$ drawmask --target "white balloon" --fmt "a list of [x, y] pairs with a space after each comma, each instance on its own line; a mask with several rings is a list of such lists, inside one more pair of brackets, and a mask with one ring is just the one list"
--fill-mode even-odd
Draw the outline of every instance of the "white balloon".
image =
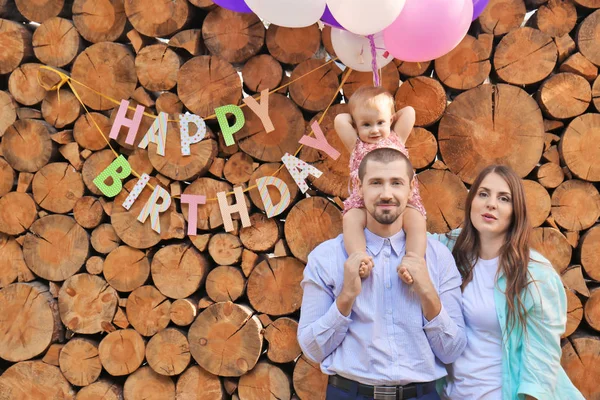
[[[345, 30], [336, 28], [332, 28], [331, 33], [332, 46], [339, 60], [347, 66], [354, 70], [366, 72], [372, 70], [372, 52], [370, 42], [368, 38], [363, 36], [357, 35]], [[376, 60], [378, 68], [382, 68], [393, 60], [393, 56], [384, 57], [385, 51], [382, 32], [373, 35], [376, 49]]]
[[346, 29], [356, 34], [363, 35], [373, 34], [381, 31], [391, 24], [398, 17], [404, 6], [406, 0], [327, 0], [327, 4], [332, 14], [339, 23]]
[[246, 0], [246, 3], [249, 7], [258, 17], [276, 25], [286, 27], [304, 27], [309, 26], [317, 22], [323, 14], [326, 4], [326, 0]]

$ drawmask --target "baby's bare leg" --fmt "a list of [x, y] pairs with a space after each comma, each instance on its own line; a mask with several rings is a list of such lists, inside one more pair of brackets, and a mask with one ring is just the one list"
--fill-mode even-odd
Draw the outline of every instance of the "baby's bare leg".
[[[344, 244], [347, 254], [350, 255], [357, 252], [366, 253], [366, 240], [364, 232], [366, 225], [366, 213], [365, 209], [355, 208], [347, 211], [343, 217], [343, 232]], [[358, 271], [362, 279], [369, 275], [373, 265], [371, 260], [371, 264], [366, 266], [361, 265], [361, 269]]]
[[[408, 206], [403, 214], [403, 226], [406, 236], [406, 254], [411, 253], [418, 255], [420, 257], [424, 257], [427, 243], [426, 228], [426, 221], [424, 217], [417, 209]], [[398, 275], [405, 283], [412, 284], [413, 280], [410, 274], [401, 264], [398, 269]]]

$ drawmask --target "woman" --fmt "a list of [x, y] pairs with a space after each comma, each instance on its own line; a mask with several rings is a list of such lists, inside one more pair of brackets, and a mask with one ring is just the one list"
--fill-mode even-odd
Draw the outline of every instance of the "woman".
[[561, 353], [560, 338], [566, 327], [566, 296], [561, 280], [548, 261], [538, 253], [530, 249], [530, 229], [523, 186], [518, 176], [507, 166], [492, 165], [483, 170], [475, 180], [467, 196], [463, 228], [438, 238], [451, 249], [462, 277], [463, 303], [468, 345], [461, 357], [451, 366], [443, 394], [447, 399], [530, 399], [545, 400], [550, 399], [571, 400], [584, 398], [570, 381], [560, 364]]

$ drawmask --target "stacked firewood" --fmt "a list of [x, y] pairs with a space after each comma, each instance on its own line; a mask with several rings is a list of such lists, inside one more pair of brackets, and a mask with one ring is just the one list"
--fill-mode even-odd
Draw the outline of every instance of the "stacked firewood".
[[[333, 129], [333, 117], [348, 110], [345, 102], [359, 86], [372, 84], [372, 73], [350, 72], [338, 95], [344, 66], [327, 60], [334, 56], [328, 27], [284, 28], [263, 23], [253, 14], [233, 13], [205, 0], [0, 0], [0, 191], [0, 399], [14, 399], [323, 399], [327, 382], [318, 365], [303, 356], [296, 337], [302, 294], [300, 283], [308, 253], [320, 243], [342, 232], [341, 202], [347, 195], [349, 155]], [[382, 83], [395, 97], [397, 109], [410, 104], [417, 110], [417, 122], [407, 145], [419, 177], [430, 232], [447, 232], [461, 224], [467, 190], [480, 169], [493, 162], [510, 164], [524, 179], [536, 246], [562, 275], [569, 301], [568, 325], [563, 340], [563, 364], [574, 384], [590, 399], [599, 398], [600, 308], [600, 196], [597, 183], [600, 179], [600, 4], [599, 0], [493, 0], [456, 50], [432, 62], [410, 63], [397, 60], [381, 69]], [[93, 181], [117, 156], [122, 153], [136, 172], [151, 175], [150, 184], [164, 187], [175, 200], [160, 217], [161, 234], [136, 218], [153, 191], [147, 187], [129, 211], [121, 205], [137, 181], [132, 175], [115, 198], [104, 197]], [[108, 137], [121, 99], [145, 106], [149, 114], [169, 113], [166, 156], [158, 155], [155, 143], [143, 149], [137, 146], [155, 119], [144, 116], [134, 145], [125, 143], [125, 135], [110, 141], [113, 151], [98, 130]], [[236, 143], [228, 147], [212, 114], [219, 105], [240, 104], [243, 97], [291, 83], [269, 96], [269, 111], [275, 130], [267, 134], [259, 117], [244, 107], [245, 126], [234, 135]], [[329, 143], [342, 154], [337, 160], [306, 146], [297, 155], [324, 173], [310, 179], [310, 191], [303, 195], [280, 161], [285, 153], [295, 154], [300, 139], [317, 119]], [[283, 214], [268, 219], [255, 180], [274, 174], [288, 185], [292, 201]], [[243, 186], [252, 226], [243, 227], [236, 213], [233, 231], [225, 231], [216, 193]], [[178, 119], [186, 110], [207, 119], [208, 137], [191, 146], [191, 156], [181, 156]], [[198, 207], [198, 235], [187, 235], [188, 206], [175, 199], [183, 194], [206, 195], [208, 202]], [[72, 77], [71, 87], [43, 65], [54, 67]], [[277, 203], [281, 193], [269, 186], [270, 197]]]

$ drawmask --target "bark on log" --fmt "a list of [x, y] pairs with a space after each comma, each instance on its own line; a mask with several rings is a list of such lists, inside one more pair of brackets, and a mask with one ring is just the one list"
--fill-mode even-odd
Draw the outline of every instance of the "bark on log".
[[282, 63], [295, 65], [310, 59], [318, 52], [321, 42], [321, 33], [316, 23], [308, 27], [296, 28], [283, 27], [271, 24], [268, 29], [266, 35], [266, 43], [269, 53], [275, 58]]
[[483, 32], [492, 34], [495, 36], [501, 36], [520, 27], [526, 15], [526, 8], [524, 0], [491, 0], [478, 19], [480, 25]]
[[192, 355], [198, 364], [209, 372], [217, 375], [229, 377], [242, 375], [254, 368], [261, 353], [263, 337], [262, 326], [258, 318], [250, 308], [229, 302], [224, 302], [212, 305], [205, 309], [196, 319], [190, 328], [188, 334], [188, 338]]
[[229, 233], [218, 233], [211, 237], [208, 247], [208, 252], [215, 262], [220, 265], [230, 265], [238, 263], [241, 259], [243, 247], [239, 237]]
[[102, 366], [99, 358], [98, 343], [89, 339], [77, 337], [72, 339], [66, 343], [59, 355], [59, 366], [62, 373], [71, 384], [78, 386], [88, 386], [98, 379], [102, 370]]
[[[115, 198], [115, 204], [119, 206], [114, 209], [111, 216], [111, 223], [117, 234], [123, 242], [132, 247], [144, 249], [154, 246], [163, 238], [168, 238], [171, 226], [171, 216], [176, 214], [174, 201], [172, 201], [168, 209], [160, 214], [159, 218], [161, 230], [160, 234], [152, 229], [150, 217], [143, 223], [139, 222], [137, 218], [152, 194], [152, 190], [147, 186], [143, 189], [140, 195], [131, 208], [127, 210], [121, 206], [137, 182], [137, 179], [130, 179], [123, 187], [124, 189]], [[155, 188], [158, 184], [156, 178], [151, 177], [149, 183]]]
[[35, 174], [32, 185], [33, 195], [34, 199], [39, 206], [51, 212], [58, 213], [67, 213], [72, 211], [77, 201], [83, 196], [84, 190], [84, 185], [81, 174], [75, 170], [72, 166], [66, 163], [52, 163], [43, 167]]
[[573, 334], [579, 326], [582, 320], [584, 312], [583, 306], [580, 300], [575, 293], [568, 289], [566, 289], [567, 301], [567, 320], [566, 327], [565, 331], [561, 337], [566, 338]]
[[63, 281], [76, 273], [84, 264], [88, 257], [89, 245], [89, 237], [87, 233], [72, 217], [61, 215], [49, 215], [34, 222], [29, 229], [31, 233], [26, 235], [23, 247], [26, 264], [35, 274], [45, 279], [56, 281]]
[[3, 136], [7, 128], [15, 122], [17, 118], [17, 104], [13, 98], [8, 92], [4, 91], [0, 91], [0, 137]]
[[77, 394], [76, 400], [123, 400], [122, 387], [105, 379], [102, 379], [96, 382], [95, 382], [88, 386], [82, 388]]
[[584, 230], [591, 227], [597, 220], [600, 215], [600, 195], [592, 183], [573, 179], [564, 182], [556, 188], [552, 195], [552, 203], [551, 214], [557, 224], [569, 231], [575, 231]]
[[261, 20], [253, 13], [240, 13], [223, 8], [217, 7], [208, 14], [202, 25], [202, 35], [205, 45], [212, 55], [220, 57], [231, 63], [242, 63], [254, 56], [260, 51], [264, 44], [265, 38], [265, 28]]
[[61, 319], [66, 327], [74, 332], [84, 334], [92, 334], [107, 331], [116, 311], [118, 299], [116, 291], [108, 285], [106, 281], [100, 277], [87, 274], [77, 274], [65, 281], [59, 293], [58, 302]]
[[182, 181], [190, 181], [207, 172], [214, 158], [217, 154], [217, 141], [209, 139], [190, 145], [190, 156], [183, 156], [181, 152], [181, 142], [179, 130], [179, 124], [174, 122], [169, 122], [167, 126], [167, 133], [165, 149], [165, 156], [157, 154], [157, 145], [153, 143], [148, 144], [148, 157], [153, 167], [163, 175], [172, 179]]
[[107, 42], [111, 42], [116, 40], [123, 35], [127, 19], [125, 12], [123, 0], [108, 0], [100, 2], [93, 0], [74, 0], [72, 8], [73, 18], [73, 22], [79, 33], [83, 38], [92, 43]]
[[597, 66], [600, 66], [600, 44], [597, 39], [600, 32], [600, 9], [591, 14], [579, 25], [576, 38], [579, 51], [589, 60]]
[[188, 340], [182, 331], [174, 328], [168, 328], [159, 332], [150, 339], [146, 348], [146, 358], [150, 367], [157, 373], [161, 375], [172, 376], [181, 374], [185, 370], [189, 363], [191, 358]]
[[18, 235], [29, 229], [37, 217], [37, 207], [34, 201], [29, 194], [18, 192], [11, 192], [0, 198], [0, 232], [12, 235]]
[[[48, 286], [38, 282], [30, 283], [17, 283], [9, 285], [0, 291], [0, 307], [3, 311], [0, 317], [0, 321], [3, 328], [0, 332], [0, 358], [12, 362], [27, 360], [42, 354], [52, 343], [64, 340], [63, 328], [60, 322], [57, 302], [50, 293]], [[0, 382], [6, 377], [7, 371], [0, 378]], [[6, 393], [1, 389], [0, 393]]]
[[97, 151], [104, 149], [107, 145], [107, 143], [95, 126], [96, 123], [107, 138], [108, 138], [112, 124], [110, 122], [109, 118], [102, 114], [93, 112], [90, 115], [86, 114], [80, 116], [75, 123], [73, 129], [73, 138], [82, 148]]
[[570, 73], [559, 73], [546, 80], [541, 86], [538, 92], [538, 102], [545, 113], [555, 119], [569, 119], [581, 114], [588, 108], [591, 101], [591, 88], [586, 79], [578, 75]]
[[221, 106], [239, 103], [242, 97], [242, 86], [240, 78], [231, 64], [221, 58], [209, 56], [198, 56], [189, 60], [180, 68], [177, 80], [177, 91], [180, 99], [191, 112], [205, 118], [213, 114], [215, 109]]
[[144, 359], [145, 353], [145, 343], [141, 335], [133, 329], [116, 330], [110, 333], [101, 340], [99, 347], [99, 356], [103, 367], [111, 376], [118, 376], [129, 375], [138, 369], [141, 365]]
[[[123, 99], [129, 99], [136, 88], [137, 79], [133, 54], [124, 45], [108, 42], [102, 42], [90, 46], [77, 56], [72, 68], [71, 77], [96, 91], [119, 102]], [[118, 105], [84, 87], [75, 83], [74, 88], [79, 94], [83, 102], [89, 107], [96, 110], [110, 110]]]
[[297, 202], [292, 208], [287, 217], [284, 226], [285, 238], [292, 253], [296, 257], [306, 264], [308, 254], [318, 245], [327, 240], [334, 238], [342, 232], [342, 214], [334, 205], [326, 199], [321, 197], [310, 197]]
[[311, 361], [304, 355], [298, 359], [295, 365], [293, 375], [293, 384], [296, 394], [302, 399], [306, 399], [325, 400], [328, 381], [328, 376], [321, 372], [319, 364]]
[[206, 291], [209, 297], [215, 302], [224, 302], [229, 301], [234, 302], [245, 292], [246, 281], [240, 269], [235, 267], [227, 266], [220, 266], [211, 270], [206, 279]]
[[73, 208], [73, 215], [78, 224], [87, 229], [92, 229], [98, 226], [104, 218], [105, 214], [101, 204], [96, 197], [90, 196], [83, 196], [77, 200]]
[[[287, 186], [290, 192], [290, 203], [287, 208], [293, 205], [298, 194], [299, 190], [297, 185], [287, 169], [284, 167], [279, 170], [279, 172], [275, 173], [282, 165], [278, 163], [265, 163], [258, 167], [253, 173], [249, 181], [249, 185], [255, 185], [257, 179], [267, 176], [273, 176], [282, 180]], [[253, 188], [248, 193], [253, 204], [262, 211], [266, 211], [259, 192], [257, 188]], [[279, 190], [271, 185], [267, 187], [268, 192], [273, 204], [279, 204], [281, 197]]]
[[129, 295], [126, 310], [128, 320], [138, 333], [144, 336], [152, 336], [166, 327], [170, 322], [169, 311], [172, 302], [164, 296], [153, 286], [143, 286], [136, 289]]
[[600, 139], [600, 114], [589, 113], [580, 116], [576, 118], [570, 123], [565, 131], [559, 144], [559, 150], [566, 165], [573, 174], [579, 178], [589, 181], [596, 182], [600, 181], [600, 167], [597, 161], [600, 157], [600, 149], [597, 145]]
[[13, 71], [24, 62], [33, 57], [32, 38], [32, 34], [23, 24], [6, 19], [0, 19], [0, 40], [3, 44], [3, 51], [0, 55], [0, 74], [7, 74]]
[[22, 281], [20, 271], [28, 269], [25, 263], [22, 249], [20, 244], [15, 239], [4, 234], [0, 234], [0, 289], [6, 287], [17, 280]]
[[559, 186], [563, 182], [565, 177], [562, 168], [557, 164], [549, 162], [541, 165], [537, 170], [536, 177], [539, 183], [543, 186], [548, 189], [553, 189]]
[[562, 63], [559, 69], [560, 72], [568, 72], [573, 73], [579, 75], [583, 77], [590, 82], [594, 81], [598, 75], [598, 68], [580, 53], [575, 53]]
[[20, 13], [26, 18], [31, 21], [42, 23], [48, 19], [59, 15], [65, 7], [65, 0], [15, 0], [15, 4]]
[[267, 355], [270, 360], [277, 363], [286, 363], [291, 362], [300, 356], [302, 351], [299, 345], [297, 338], [298, 322], [290, 318], [282, 317], [276, 320], [265, 329], [265, 340], [269, 343]]
[[198, 290], [205, 280], [209, 270], [209, 263], [203, 254], [199, 252], [190, 244], [183, 243], [170, 245], [162, 248], [154, 255], [151, 266], [152, 278], [155, 286], [162, 294], [170, 298], [177, 299], [182, 299], [188, 297]]
[[254, 369], [240, 378], [238, 389], [240, 400], [289, 400], [291, 397], [289, 377], [279, 368], [264, 361], [257, 364]]
[[263, 213], [255, 213], [250, 216], [251, 227], [242, 228], [239, 236], [241, 241], [245, 248], [257, 252], [265, 252], [271, 249], [280, 238], [280, 234], [279, 227], [275, 219], [269, 218]]
[[247, 107], [243, 109], [245, 118], [245, 125], [235, 134], [235, 139], [241, 150], [258, 160], [269, 162], [281, 162], [281, 159], [286, 152], [293, 155], [298, 148], [298, 142], [305, 132], [305, 122], [301, 112], [295, 104], [288, 97], [275, 93], [269, 96], [269, 114], [275, 130], [267, 133], [259, 117]]
[[439, 82], [432, 78], [426, 77], [417, 77], [409, 79], [402, 84], [396, 93], [395, 100], [395, 106], [397, 111], [407, 106], [412, 106], [416, 112], [416, 117], [415, 126], [427, 127], [438, 121], [444, 113], [447, 103], [445, 90]]
[[528, 212], [531, 226], [533, 227], [537, 227], [543, 224], [546, 220], [550, 213], [551, 205], [551, 199], [547, 190], [542, 185], [535, 181], [529, 180], [522, 180], [522, 183], [525, 190], [526, 202]]
[[7, 129], [2, 139], [2, 155], [14, 170], [26, 172], [36, 172], [50, 161], [54, 154], [53, 146], [50, 134], [55, 132], [54, 128], [44, 122], [30, 119], [26, 119], [17, 121]]
[[434, 162], [438, 151], [438, 144], [434, 135], [429, 131], [423, 128], [417, 127], [412, 129], [412, 131], [406, 142], [406, 147], [409, 153], [411, 163], [414, 169], [421, 169], [426, 167]]
[[523, 27], [511, 32], [504, 37], [497, 46], [493, 59], [494, 67], [499, 78], [505, 82], [515, 85], [526, 85], [538, 83], [550, 75], [556, 66], [557, 58], [557, 49], [556, 45], [550, 36], [538, 30], [527, 27]]
[[186, 0], [173, 0], [168, 2], [158, 1], [134, 0], [129, 0], [125, 2], [125, 12], [129, 21], [138, 32], [144, 35], [152, 37], [164, 37], [169, 36], [182, 29], [190, 17], [191, 10], [189, 4]]
[[532, 17], [534, 27], [547, 34], [553, 37], [559, 37], [568, 34], [575, 26], [577, 22], [577, 11], [574, 4], [571, 0], [551, 0], [547, 3], [540, 6]]
[[113, 227], [111, 224], [105, 223], [97, 227], [92, 231], [91, 240], [91, 244], [94, 249], [98, 252], [103, 254], [107, 254], [111, 252], [117, 248], [120, 244], [120, 240]]
[[538, 163], [544, 147], [544, 128], [542, 115], [536, 102], [523, 89], [503, 84], [497, 85], [483, 85], [457, 96], [449, 106], [438, 127], [438, 140], [442, 157], [449, 169], [460, 176], [463, 181], [470, 184], [484, 167], [491, 163], [508, 164], [521, 177], [528, 175]]
[[597, 337], [593, 337], [584, 335], [579, 335], [572, 337], [562, 346], [562, 353], [561, 364], [570, 379], [573, 383], [581, 392], [586, 399], [593, 399], [598, 397], [599, 391], [597, 383], [600, 379], [600, 371], [597, 367], [598, 357], [600, 350], [600, 341]]
[[491, 63], [490, 59], [493, 46], [493, 35], [489, 34], [481, 34], [477, 39], [467, 34], [458, 45], [451, 51], [445, 55], [435, 60], [435, 72], [440, 81], [450, 88], [458, 90], [467, 90], [475, 87], [483, 83], [489, 76], [491, 69]]
[[104, 269], [103, 273], [105, 278], [110, 285], [117, 290], [123, 292], [131, 292], [144, 284], [149, 276], [150, 272], [150, 263], [144, 252], [127, 246], [121, 246], [109, 253], [104, 262]]
[[[363, 86], [373, 86], [373, 72], [364, 72], [353, 70], [346, 81], [343, 86], [343, 91], [345, 99], [349, 99], [356, 90]], [[382, 86], [393, 96], [394, 96], [399, 87], [399, 73], [394, 63], [390, 63], [380, 69], [380, 77]]]
[[223, 172], [225, 179], [234, 185], [237, 185], [248, 182], [253, 172], [253, 159], [248, 155], [243, 152], [237, 152], [230, 157], [224, 165]]
[[296, 259], [292, 257], [281, 257], [267, 259], [258, 264], [253, 270], [248, 279], [247, 290], [247, 296], [252, 306], [256, 311], [275, 316], [289, 314], [299, 309], [301, 305], [303, 291], [300, 285], [303, 277], [304, 265]]
[[[289, 87], [290, 98], [300, 107], [305, 110], [311, 112], [316, 112], [324, 110], [329, 104], [332, 98], [336, 93], [339, 85], [339, 68], [334, 64], [330, 64], [305, 76], [301, 79], [291, 84]], [[308, 73], [325, 64], [325, 61], [321, 59], [311, 59], [302, 62], [294, 69], [290, 78], [293, 80]]]
[[58, 367], [47, 364], [41, 361], [27, 361], [11, 365], [0, 377], [0, 393], [8, 396], [7, 399], [17, 399], [40, 400], [54, 399], [59, 400], [73, 400], [75, 397], [75, 392], [69, 383], [61, 373]]
[[182, 374], [177, 381], [176, 390], [176, 398], [179, 400], [225, 400], [225, 394], [222, 386], [219, 377], [208, 372], [201, 367], [196, 365], [193, 365]]
[[531, 239], [531, 247], [540, 253], [549, 260], [554, 268], [559, 274], [565, 271], [570, 262], [572, 254], [572, 248], [566, 239], [559, 230], [547, 227], [533, 228]]
[[280, 85], [283, 75], [283, 69], [280, 63], [272, 56], [268, 54], [262, 54], [250, 58], [244, 65], [242, 72], [242, 78], [246, 88], [255, 93], [260, 92], [265, 89], [274, 89]]
[[165, 44], [161, 43], [144, 47], [137, 55], [135, 59], [135, 63], [136, 73], [141, 85], [145, 88], [151, 91], [170, 90], [177, 84], [177, 74], [182, 63], [179, 56]]
[[62, 67], [72, 62], [82, 48], [82, 44], [81, 37], [71, 21], [67, 19], [57, 17], [53, 17], [44, 21], [35, 31], [33, 35], [32, 42], [33, 48], [36, 58], [45, 64], [53, 66]]
[[584, 234], [581, 238], [580, 243], [580, 247], [581, 263], [587, 274], [593, 279], [600, 282], [600, 263], [598, 263], [598, 255], [600, 251], [600, 226], [595, 226]]
[[464, 211], [467, 189], [458, 176], [449, 171], [430, 169], [418, 174], [420, 192], [427, 214], [427, 231], [434, 233], [445, 233], [458, 227], [464, 221]]

